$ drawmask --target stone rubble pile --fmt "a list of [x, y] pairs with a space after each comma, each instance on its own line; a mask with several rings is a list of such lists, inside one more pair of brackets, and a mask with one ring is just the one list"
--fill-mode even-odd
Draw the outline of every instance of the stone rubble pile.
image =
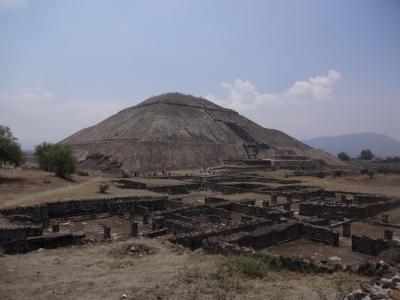
[[142, 244], [136, 244], [128, 246], [127, 251], [128, 249], [128, 254], [133, 256], [137, 256], [141, 257], [141, 256], [154, 254], [154, 249]]
[[355, 290], [344, 298], [347, 300], [374, 300], [387, 299], [400, 300], [400, 275], [397, 274], [391, 277], [385, 276], [382, 278], [377, 280], [373, 283], [361, 283], [359, 289]]

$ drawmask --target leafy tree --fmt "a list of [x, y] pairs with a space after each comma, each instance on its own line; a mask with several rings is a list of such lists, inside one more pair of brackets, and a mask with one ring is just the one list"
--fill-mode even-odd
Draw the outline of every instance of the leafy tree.
[[17, 142], [17, 138], [14, 137], [12, 132], [10, 128], [6, 126], [0, 125], [0, 165], [4, 163], [9, 163], [18, 166], [22, 164], [24, 159], [23, 153], [20, 146]]
[[341, 152], [337, 154], [338, 159], [342, 160], [343, 161], [348, 161], [350, 159], [349, 155], [345, 152]]
[[373, 153], [372, 153], [370, 149], [365, 149], [361, 151], [359, 158], [363, 160], [371, 160], [375, 157]]
[[38, 160], [40, 168], [46, 171], [54, 172], [57, 176], [65, 178], [70, 176], [76, 169], [76, 160], [73, 154], [72, 148], [68, 145], [62, 144], [52, 144], [44, 142], [35, 148], [35, 155]]
[[43, 170], [47, 171], [51, 171], [51, 157], [52, 149], [53, 145], [49, 143], [45, 142], [43, 142], [43, 143], [35, 147], [35, 151], [34, 154], [37, 158], [38, 159], [39, 167]]

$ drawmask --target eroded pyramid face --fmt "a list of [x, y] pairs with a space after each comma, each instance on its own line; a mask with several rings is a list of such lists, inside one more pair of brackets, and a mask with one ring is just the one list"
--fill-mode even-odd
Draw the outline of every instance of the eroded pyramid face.
[[217, 105], [205, 99], [176, 93], [169, 93], [151, 98], [133, 107], [125, 109], [94, 126], [81, 130], [61, 142], [71, 145], [75, 151], [82, 166], [91, 169], [110, 172], [121, 170], [128, 172], [139, 171], [165, 170], [204, 167], [217, 165], [229, 160], [262, 159], [275, 154], [307, 155], [317, 158], [333, 159], [329, 155], [316, 151], [283, 133], [276, 130], [265, 129], [234, 111]]

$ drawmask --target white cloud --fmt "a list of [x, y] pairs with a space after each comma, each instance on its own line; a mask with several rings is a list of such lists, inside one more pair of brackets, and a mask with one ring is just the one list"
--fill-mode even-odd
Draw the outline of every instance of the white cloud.
[[270, 104], [273, 105], [281, 104], [289, 102], [294, 103], [301, 103], [314, 100], [318, 100], [329, 99], [332, 95], [334, 87], [337, 81], [341, 79], [341, 74], [334, 70], [329, 70], [327, 75], [323, 76], [316, 76], [304, 81], [297, 81], [285, 91], [278, 93], [261, 93], [257, 91], [255, 85], [248, 81], [245, 81], [241, 79], [236, 79], [232, 84], [224, 82], [220, 85], [228, 92], [228, 98], [224, 100], [222, 99], [217, 99], [214, 95], [210, 94], [206, 98], [218, 104], [232, 108], [239, 111], [249, 111], [257, 109], [261, 106]]
[[29, 1], [27, 0], [0, 0], [0, 10], [13, 9], [23, 8], [23, 7], [27, 6]]
[[83, 128], [93, 125], [107, 117], [117, 112], [126, 106], [126, 103], [118, 102], [111, 103], [67, 100], [62, 100], [44, 87], [38, 86], [34, 87], [24, 88], [15, 93], [0, 93], [0, 119], [2, 124], [10, 126], [15, 135], [24, 146], [29, 148], [43, 141], [57, 142], [65, 138], [69, 135]]

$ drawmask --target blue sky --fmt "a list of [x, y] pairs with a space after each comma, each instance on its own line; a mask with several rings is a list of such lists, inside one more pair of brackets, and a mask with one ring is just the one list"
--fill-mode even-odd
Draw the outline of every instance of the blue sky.
[[125, 107], [134, 105], [151, 96], [168, 91], [177, 91], [206, 97], [220, 104], [233, 108], [265, 127], [280, 129], [298, 138], [309, 138], [317, 136], [369, 131], [385, 133], [400, 140], [400, 0], [275, 1], [202, 1], [44, 0], [0, 0], [0, 123], [10, 125], [24, 146], [28, 148], [44, 140], [55, 142], [84, 127], [90, 126]]

